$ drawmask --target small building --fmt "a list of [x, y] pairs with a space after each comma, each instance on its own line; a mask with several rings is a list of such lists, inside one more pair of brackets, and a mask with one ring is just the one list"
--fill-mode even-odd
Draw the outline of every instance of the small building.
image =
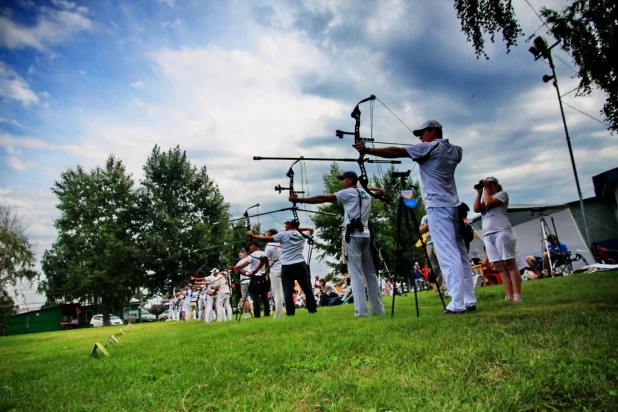
[[68, 303], [19, 314], [8, 317], [5, 333], [8, 336], [13, 335], [70, 329], [88, 326], [84, 321], [82, 314], [82, 310], [80, 304]]

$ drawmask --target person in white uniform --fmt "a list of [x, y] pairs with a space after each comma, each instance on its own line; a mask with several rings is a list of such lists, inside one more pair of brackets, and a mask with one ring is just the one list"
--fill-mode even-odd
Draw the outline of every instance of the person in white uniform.
[[263, 303], [265, 304], [264, 311], [264, 316], [268, 317], [270, 314], [270, 308], [267, 297], [264, 299], [263, 291], [261, 287], [263, 282], [265, 282], [265, 275], [266, 267], [261, 261], [266, 258], [264, 252], [260, 250], [257, 242], [250, 242], [248, 247], [250, 252], [246, 260], [238, 265], [231, 268], [231, 269], [236, 271], [248, 268], [247, 274], [250, 278], [249, 289], [249, 295], [253, 304], [253, 315], [256, 319], [261, 317], [261, 307]]
[[[357, 188], [358, 176], [354, 171], [347, 171], [337, 177], [341, 182], [343, 189], [334, 194], [319, 195], [305, 198], [298, 198], [295, 194], [290, 198], [298, 203], [316, 204], [325, 203], [340, 203], [344, 206], [345, 218], [344, 225], [346, 229], [345, 239], [346, 243], [348, 271], [351, 279], [351, 285], [354, 297], [355, 316], [360, 317], [370, 316], [366, 303], [365, 294], [365, 284], [367, 289], [367, 293], [373, 314], [380, 315], [384, 313], [384, 308], [381, 296], [380, 287], [370, 248], [370, 232], [368, 226], [368, 222], [371, 209], [371, 197], [365, 190]], [[382, 190], [377, 188], [370, 188], [370, 190], [378, 195], [382, 195]]]
[[230, 301], [231, 290], [229, 286], [227, 272], [216, 272], [214, 281], [211, 283], [211, 287], [216, 293], [216, 314], [218, 322], [227, 321], [232, 319], [232, 313]]
[[281, 244], [281, 280], [283, 292], [283, 297], [287, 316], [294, 316], [296, 307], [293, 296], [295, 282], [297, 282], [304, 293], [307, 297], [306, 307], [309, 313], [317, 313], [317, 302], [313, 294], [311, 280], [309, 270], [302, 253], [304, 248], [306, 238], [315, 231], [311, 228], [299, 228], [299, 222], [293, 219], [287, 219], [284, 221], [285, 231], [279, 232], [271, 236], [263, 236], [255, 235], [252, 231], [247, 232], [248, 236], [255, 241], [270, 242], [275, 242]]
[[507, 214], [509, 199], [508, 193], [504, 191], [495, 177], [487, 177], [483, 182], [483, 186], [479, 185], [474, 186], [477, 194], [473, 207], [474, 212], [482, 214], [482, 226], [486, 251], [489, 262], [494, 263], [496, 268], [500, 272], [503, 286], [506, 294], [505, 301], [513, 301], [517, 302], [521, 300], [521, 277], [517, 262], [517, 247], [516, 238]]
[[462, 314], [476, 310], [476, 298], [474, 292], [473, 275], [468, 254], [460, 229], [462, 220], [458, 207], [462, 204], [459, 199], [454, 177], [455, 169], [462, 159], [462, 148], [452, 144], [442, 136], [442, 125], [433, 119], [424, 123], [421, 128], [413, 131], [414, 135], [420, 138], [421, 143], [404, 148], [400, 147], [367, 148], [362, 141], [352, 145], [361, 153], [386, 158], [410, 158], [419, 164], [420, 170], [422, 197], [426, 207], [429, 226], [431, 227], [433, 243], [436, 250], [439, 264], [446, 281], [448, 291], [452, 298], [442, 315]]
[[244, 248], [240, 251], [239, 256], [240, 260], [237, 262], [236, 266], [228, 266], [228, 269], [239, 273], [239, 282], [241, 295], [240, 299], [238, 303], [238, 310], [241, 311], [242, 310], [245, 318], [248, 318], [251, 311], [250, 304], [248, 296], [249, 291], [250, 277], [246, 275], [245, 267], [249, 265], [248, 254]]
[[[281, 245], [277, 242], [268, 242], [265, 249], [265, 254], [268, 259], [269, 268], [272, 292], [274, 301], [275, 313], [274, 318], [281, 318], [283, 314], [284, 298], [281, 277]], [[271, 237], [279, 233], [276, 229], [269, 229], [266, 235]]]

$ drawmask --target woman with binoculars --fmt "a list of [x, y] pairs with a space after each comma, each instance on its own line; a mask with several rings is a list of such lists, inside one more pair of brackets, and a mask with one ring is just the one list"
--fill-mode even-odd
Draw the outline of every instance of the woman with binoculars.
[[521, 302], [521, 277], [516, 261], [517, 248], [516, 239], [507, 212], [509, 201], [508, 195], [495, 177], [488, 177], [474, 186], [477, 194], [473, 207], [474, 212], [481, 213], [482, 217], [482, 226], [486, 251], [489, 262], [493, 263], [500, 272], [503, 286], [506, 294], [505, 301]]

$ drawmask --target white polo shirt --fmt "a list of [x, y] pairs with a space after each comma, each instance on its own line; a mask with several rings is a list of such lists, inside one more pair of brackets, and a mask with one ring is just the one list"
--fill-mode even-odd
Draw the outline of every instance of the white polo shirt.
[[[419, 162], [421, 181], [421, 189], [424, 203], [426, 208], [435, 207], [457, 207], [461, 203], [458, 197], [454, 176], [455, 169], [462, 159], [462, 150], [460, 146], [451, 145], [447, 139], [438, 139], [431, 142], [424, 142], [405, 148], [412, 160]], [[429, 156], [425, 162], [421, 161], [429, 154]]]
[[265, 251], [265, 255], [269, 258], [269, 264], [271, 268], [271, 272], [281, 273], [281, 245], [275, 242], [271, 242], [266, 245]]
[[345, 215], [344, 226], [347, 226], [351, 219], [360, 217], [364, 227], [364, 231], [355, 230], [349, 235], [352, 237], [356, 237], [367, 238], [371, 236], [368, 227], [368, 222], [371, 210], [371, 197], [367, 192], [360, 188], [350, 187], [335, 193], [338, 203], [343, 204]]
[[[289, 265], [304, 262], [303, 252], [305, 243], [305, 238], [296, 230], [289, 230], [280, 232], [273, 236], [273, 239], [281, 245], [281, 265]], [[310, 234], [305, 232], [308, 236]]]

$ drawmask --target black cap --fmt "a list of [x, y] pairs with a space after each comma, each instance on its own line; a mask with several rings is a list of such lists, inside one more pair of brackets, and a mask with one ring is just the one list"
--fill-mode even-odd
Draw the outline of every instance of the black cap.
[[346, 171], [341, 175], [337, 176], [338, 180], [342, 180], [346, 178], [351, 178], [355, 180], [356, 182], [358, 179], [358, 178], [357, 174], [353, 171]]

